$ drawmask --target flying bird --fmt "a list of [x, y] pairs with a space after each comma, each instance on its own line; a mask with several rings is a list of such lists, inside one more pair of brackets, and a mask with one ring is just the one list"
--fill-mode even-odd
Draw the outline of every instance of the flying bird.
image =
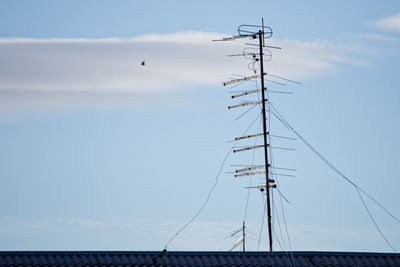
[[143, 66], [145, 65], [145, 61], [144, 59], [141, 63], [142, 67]]

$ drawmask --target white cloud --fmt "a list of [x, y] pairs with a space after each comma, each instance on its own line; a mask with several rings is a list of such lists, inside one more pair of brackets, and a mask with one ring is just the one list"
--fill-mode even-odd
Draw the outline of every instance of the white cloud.
[[388, 31], [396, 32], [400, 32], [400, 13], [397, 13], [397, 14], [387, 17], [381, 19], [374, 22], [373, 23], [374, 26], [380, 29]]
[[[211, 86], [218, 87], [231, 73], [250, 74], [246, 61], [237, 57], [225, 57], [226, 54], [240, 53], [244, 47], [242, 41], [226, 42], [212, 42], [211, 40], [221, 38], [222, 34], [206, 32], [179, 32], [171, 34], [150, 34], [128, 39], [111, 38], [107, 39], [38, 39], [16, 38], [0, 39], [0, 113], [37, 108], [41, 109], [99, 104], [120, 106], [120, 100], [139, 106], [149, 104], [152, 95], [155, 91], [163, 97], [172, 92], [178, 94], [182, 90]], [[299, 41], [286, 39], [284, 40], [271, 40], [271, 44], [281, 46], [283, 50], [273, 50], [273, 60], [267, 63], [266, 68], [274, 74], [302, 80], [330, 73], [337, 70], [340, 64], [365, 64], [360, 58], [360, 47], [352, 45], [348, 46], [325, 41]], [[146, 60], [146, 66], [141, 66], [141, 60]]]

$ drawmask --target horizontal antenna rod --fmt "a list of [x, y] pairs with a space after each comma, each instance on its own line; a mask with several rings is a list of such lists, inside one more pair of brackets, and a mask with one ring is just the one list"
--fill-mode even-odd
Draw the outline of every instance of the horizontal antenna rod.
[[[251, 189], [260, 189], [262, 191], [268, 187], [265, 185], [262, 185], [258, 186], [249, 186], [244, 188]], [[277, 185], [275, 184], [271, 185], [270, 184], [270, 188], [277, 188]], [[270, 180], [270, 181], [275, 182], [274, 180]]]
[[[273, 46], [263, 45], [263, 47], [277, 49], [283, 49], [281, 47]], [[259, 47], [259, 44], [247, 43], [244, 44], [248, 45], [255, 46]]]
[[244, 38], [244, 36], [232, 36], [230, 37], [222, 37], [222, 39], [217, 39], [212, 41], [228, 41], [237, 39], [242, 38]]
[[277, 167], [271, 167], [274, 169], [284, 170], [291, 171], [296, 171], [296, 169], [289, 168]]
[[261, 75], [262, 74], [258, 74], [254, 75], [238, 79], [231, 80], [226, 82], [223, 82], [223, 86], [224, 86], [236, 83], [243, 81], [245, 81], [260, 77]]
[[292, 95], [293, 93], [294, 92], [286, 91], [281, 91], [269, 90], [269, 93], [277, 93], [284, 94], [288, 94]]
[[[261, 91], [261, 89], [256, 89], [254, 90], [246, 91], [240, 94], [230, 96], [232, 97], [230, 98], [235, 98], [243, 96], [250, 94], [256, 93]], [[266, 90], [266, 88], [263, 89]]]
[[279, 76], [271, 74], [269, 74], [267, 73], [268, 76], [276, 77], [277, 78], [287, 81], [300, 85], [302, 85], [302, 83], [286, 78]]
[[[249, 138], [260, 136], [263, 136], [263, 133], [259, 133], [259, 134], [248, 135], [239, 137], [236, 137], [235, 140], [236, 141]], [[269, 132], [267, 132], [267, 134], [268, 136]]]
[[297, 140], [297, 139], [289, 137], [282, 136], [278, 135], [269, 135], [272, 137], [285, 139], [290, 140], [295, 140], [293, 141]]
[[226, 55], [229, 57], [242, 56], [249, 56], [260, 55], [257, 53], [252, 53], [248, 52], [250, 53], [235, 54]]
[[257, 166], [249, 167], [241, 169], [235, 170], [236, 173], [248, 171], [258, 169], [265, 168], [265, 165], [259, 165]]
[[256, 105], [262, 103], [261, 99], [260, 101], [245, 102], [245, 103], [234, 105], [232, 106], [228, 106], [228, 110], [229, 109], [240, 107], [251, 105]]
[[266, 173], [265, 169], [264, 171], [253, 172], [249, 172], [238, 174], [235, 175], [235, 178], [245, 176], [250, 176], [255, 175], [264, 174]]
[[230, 235], [230, 236], [234, 236], [235, 235], [244, 229], [243, 228], [242, 226], [241, 228], [235, 231], [231, 234]]
[[271, 146], [271, 148], [276, 149], [283, 150], [292, 151], [296, 151], [296, 149], [291, 148], [279, 147], [275, 147]]
[[230, 41], [235, 40], [241, 38], [251, 37], [256, 35], [258, 33], [250, 33], [252, 34], [241, 35], [237, 35], [229, 37], [222, 37], [222, 39], [217, 39], [212, 41]]
[[258, 146], [247, 147], [234, 150], [233, 151], [234, 153], [244, 151], [255, 149], [264, 147], [264, 145], [256, 145]]
[[[259, 136], [263, 136], [263, 133], [258, 133], [260, 134], [245, 135], [247, 136], [236, 137], [233, 141], [243, 140], [244, 139], [251, 138]], [[273, 135], [268, 132], [266, 132], [266, 134], [274, 138], [280, 138], [288, 140], [297, 140], [297, 139], [289, 137], [282, 136], [278, 135]]]
[[270, 173], [277, 176], [278, 176], [293, 177], [297, 177], [294, 175], [287, 174], [277, 173]]

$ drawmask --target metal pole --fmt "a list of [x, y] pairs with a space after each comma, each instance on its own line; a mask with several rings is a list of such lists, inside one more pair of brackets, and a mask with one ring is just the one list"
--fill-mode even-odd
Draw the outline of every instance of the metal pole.
[[266, 178], [266, 186], [267, 208], [268, 231], [269, 237], [269, 244], [270, 252], [274, 251], [273, 250], [272, 229], [271, 210], [270, 197], [269, 172], [268, 149], [267, 135], [266, 114], [265, 102], [266, 100], [264, 90], [265, 86], [264, 85], [264, 80], [263, 57], [263, 47], [264, 31], [264, 27], [259, 32], [260, 57], [261, 84], [262, 100], [262, 107], [263, 127], [264, 149], [265, 158]]
[[245, 252], [245, 236], [246, 238], [245, 229], [245, 221], [243, 221], [243, 230], [242, 228], [243, 234], [243, 252]]

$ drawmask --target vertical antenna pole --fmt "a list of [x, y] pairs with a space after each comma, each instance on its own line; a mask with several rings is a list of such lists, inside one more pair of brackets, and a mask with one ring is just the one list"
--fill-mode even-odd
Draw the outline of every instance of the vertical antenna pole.
[[243, 252], [245, 252], [245, 240], [246, 236], [245, 231], [245, 221], [243, 221], [243, 229], [242, 227], [243, 235]]
[[270, 196], [269, 173], [268, 149], [267, 135], [266, 114], [265, 100], [266, 101], [264, 90], [265, 92], [264, 77], [263, 60], [264, 30], [263, 19], [262, 21], [262, 28], [259, 32], [260, 59], [261, 82], [262, 102], [262, 107], [263, 127], [264, 149], [265, 158], [266, 178], [266, 186], [267, 208], [268, 231], [269, 237], [269, 244], [270, 252], [274, 251], [273, 250], [272, 228], [271, 211]]

